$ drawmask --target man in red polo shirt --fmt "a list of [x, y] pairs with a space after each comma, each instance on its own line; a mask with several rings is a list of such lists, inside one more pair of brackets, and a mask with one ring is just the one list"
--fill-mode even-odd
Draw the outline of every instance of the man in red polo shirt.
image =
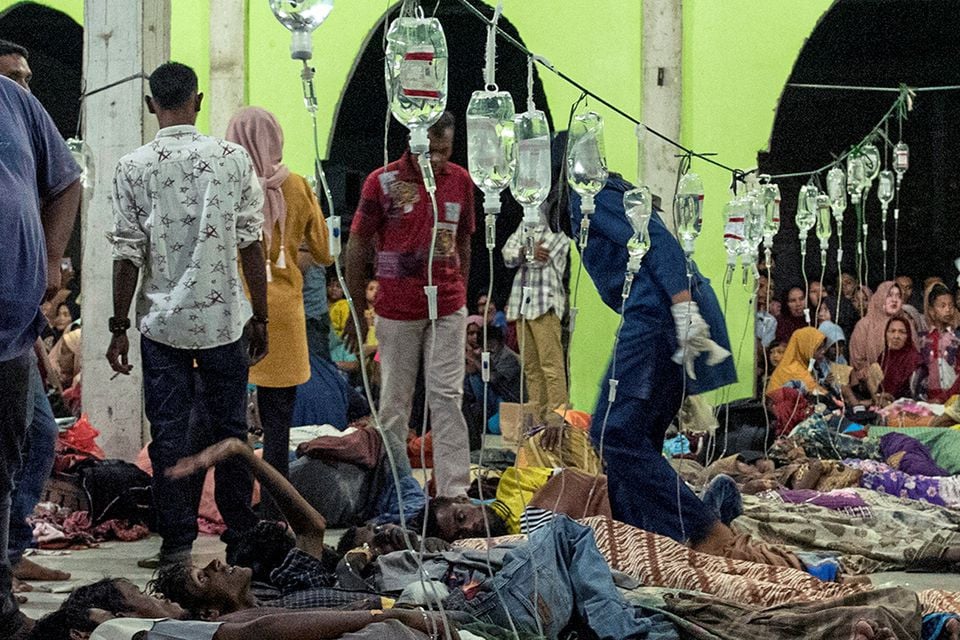
[[[407, 150], [400, 159], [370, 174], [365, 181], [347, 247], [347, 284], [364, 326], [366, 264], [371, 255], [376, 252], [376, 278], [380, 284], [375, 303], [376, 313], [375, 325], [381, 364], [380, 415], [398, 466], [408, 466], [405, 443], [418, 370], [422, 356], [433, 435], [433, 457], [437, 496], [464, 496], [469, 484], [469, 434], [461, 410], [464, 373], [466, 302], [465, 282], [470, 267], [470, 237], [475, 229], [473, 184], [466, 169], [450, 162], [454, 132], [454, 117], [447, 111], [429, 130], [430, 160], [436, 179], [438, 215], [433, 263], [433, 283], [437, 288], [437, 320], [431, 324], [425, 290], [433, 229], [433, 209], [415, 158]], [[357, 344], [352, 322], [347, 324], [348, 343]]]

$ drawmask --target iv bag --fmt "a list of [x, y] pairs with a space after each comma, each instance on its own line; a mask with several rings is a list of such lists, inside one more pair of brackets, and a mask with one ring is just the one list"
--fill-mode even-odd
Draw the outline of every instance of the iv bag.
[[88, 143], [84, 140], [76, 138], [70, 138], [66, 140], [66, 144], [71, 154], [81, 169], [80, 180], [84, 199], [88, 200], [92, 197], [95, 186], [96, 180], [95, 162], [92, 151]]
[[514, 119], [514, 132], [516, 139], [516, 165], [511, 184], [511, 191], [516, 201], [524, 207], [538, 207], [547, 197], [551, 188], [551, 162], [549, 125], [543, 111], [535, 110], [516, 115]]
[[[766, 240], [768, 228], [766, 219], [767, 209], [758, 197], [748, 194], [739, 198], [739, 205], [742, 209], [746, 218], [744, 251], [748, 251], [756, 248], [761, 242]], [[773, 237], [779, 229], [779, 205], [777, 208], [776, 229], [770, 237], [771, 243]]]
[[650, 242], [648, 228], [652, 212], [652, 199], [649, 187], [642, 186], [626, 192], [623, 199], [625, 214], [632, 227], [634, 233], [628, 241], [627, 246], [630, 262], [629, 268], [634, 271], [639, 268], [639, 263], [649, 250]]
[[876, 179], [880, 170], [881, 162], [881, 156], [877, 147], [873, 143], [868, 143], [862, 147], [861, 151], [864, 163], [865, 172], [869, 181], [871, 182]]
[[724, 208], [725, 222], [723, 239], [727, 255], [727, 263], [731, 265], [735, 264], [737, 257], [743, 252], [746, 241], [747, 230], [746, 211], [740, 198], [735, 198], [727, 203]]
[[816, 234], [820, 242], [821, 251], [826, 251], [832, 234], [831, 225], [832, 210], [830, 197], [824, 194], [819, 194], [816, 198], [816, 209], [817, 215], [816, 230]]
[[770, 176], [765, 174], [758, 177], [762, 183], [759, 188], [760, 197], [765, 212], [764, 235], [773, 238], [779, 230], [780, 222], [780, 211], [781, 195], [778, 185], [769, 182]]
[[847, 201], [846, 178], [844, 171], [838, 166], [834, 166], [827, 174], [827, 189], [833, 211], [833, 216], [837, 220], [838, 225], [842, 223], [843, 213], [847, 206]]
[[681, 240], [684, 250], [688, 257], [693, 253], [695, 240], [699, 236], [702, 225], [702, 211], [704, 195], [703, 183], [699, 175], [688, 171], [680, 180], [675, 198], [674, 207], [677, 224], [677, 231]]
[[877, 195], [881, 203], [882, 209], [886, 210], [893, 199], [895, 194], [895, 173], [889, 170], [884, 170], [879, 173], [879, 177]]
[[[795, 219], [796, 224], [802, 235], [801, 237], [805, 237], [816, 223], [816, 188], [808, 185], [803, 185], [799, 191]], [[809, 195], [809, 190], [813, 190], [814, 194], [812, 200], [815, 209], [810, 208], [811, 199]]]
[[894, 146], [893, 167], [897, 177], [897, 183], [900, 184], [903, 176], [909, 167], [909, 146], [901, 140]]
[[574, 117], [570, 127], [567, 156], [567, 178], [570, 185], [581, 197], [592, 197], [601, 191], [608, 177], [604, 148], [603, 119], [596, 113], [591, 111]]
[[393, 116], [413, 134], [418, 136], [418, 140], [411, 139], [411, 149], [417, 144], [416, 154], [427, 152], [426, 129], [439, 119], [446, 107], [448, 76], [448, 56], [446, 40], [439, 19], [405, 16], [396, 18], [391, 24], [386, 37], [385, 74], [387, 96], [390, 101]]
[[514, 106], [512, 96], [507, 91], [474, 91], [466, 112], [467, 120], [468, 166], [471, 177], [478, 188], [483, 191], [487, 199], [493, 199], [510, 184], [516, 165], [516, 154], [514, 128]]
[[847, 159], [847, 189], [851, 202], [855, 205], [860, 202], [863, 185], [867, 180], [866, 171], [862, 157], [851, 153]]

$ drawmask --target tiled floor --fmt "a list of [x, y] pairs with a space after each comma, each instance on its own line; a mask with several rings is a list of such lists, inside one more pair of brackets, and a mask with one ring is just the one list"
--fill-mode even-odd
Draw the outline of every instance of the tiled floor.
[[[71, 572], [73, 577], [69, 583], [33, 583], [37, 586], [49, 586], [58, 590], [62, 586], [79, 585], [95, 581], [107, 576], [123, 576], [143, 587], [151, 577], [152, 571], [137, 567], [137, 560], [155, 555], [159, 548], [160, 537], [152, 536], [147, 539], [135, 542], [108, 542], [95, 549], [76, 551], [60, 556], [34, 556], [34, 560], [43, 565]], [[892, 572], [871, 575], [874, 585], [889, 586], [899, 585], [916, 590], [935, 588], [960, 591], [960, 574], [927, 574]], [[26, 594], [30, 600], [22, 609], [32, 617], [41, 616], [55, 609], [65, 597], [66, 593], [33, 592]], [[194, 548], [194, 561], [204, 563], [215, 557], [223, 557], [223, 545], [216, 536], [200, 536]], [[330, 530], [327, 543], [335, 545], [343, 530]]]

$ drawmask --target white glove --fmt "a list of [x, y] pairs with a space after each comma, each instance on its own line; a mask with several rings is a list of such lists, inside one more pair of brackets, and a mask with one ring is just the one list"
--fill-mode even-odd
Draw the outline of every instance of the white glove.
[[731, 356], [730, 352], [711, 340], [709, 327], [699, 312], [699, 308], [696, 302], [690, 301], [673, 304], [671, 309], [674, 319], [678, 344], [678, 348], [672, 357], [673, 362], [684, 365], [687, 375], [692, 379], [696, 379], [694, 363], [699, 355], [704, 352], [708, 353], [707, 362], [710, 367], [718, 364]]

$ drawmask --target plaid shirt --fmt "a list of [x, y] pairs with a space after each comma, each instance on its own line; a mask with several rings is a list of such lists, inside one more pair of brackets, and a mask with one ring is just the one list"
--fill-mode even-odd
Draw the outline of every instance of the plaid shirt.
[[520, 318], [523, 301], [523, 287], [531, 287], [532, 294], [524, 310], [526, 319], [535, 319], [552, 310], [562, 318], [566, 308], [566, 293], [563, 282], [571, 241], [562, 233], [554, 233], [545, 227], [535, 232], [538, 244], [543, 244], [549, 253], [547, 262], [527, 261], [523, 254], [523, 234], [522, 225], [509, 237], [502, 250], [504, 262], [507, 267], [518, 267], [506, 310], [508, 320], [514, 321]]
[[[329, 608], [352, 609], [374, 609], [382, 607], [379, 595], [333, 588], [336, 581], [336, 574], [319, 559], [299, 549], [295, 548], [290, 551], [282, 564], [271, 573], [270, 581], [279, 590], [279, 594], [275, 591], [271, 594], [258, 592], [257, 596], [261, 605], [291, 609]], [[268, 595], [276, 595], [271, 600]]]

